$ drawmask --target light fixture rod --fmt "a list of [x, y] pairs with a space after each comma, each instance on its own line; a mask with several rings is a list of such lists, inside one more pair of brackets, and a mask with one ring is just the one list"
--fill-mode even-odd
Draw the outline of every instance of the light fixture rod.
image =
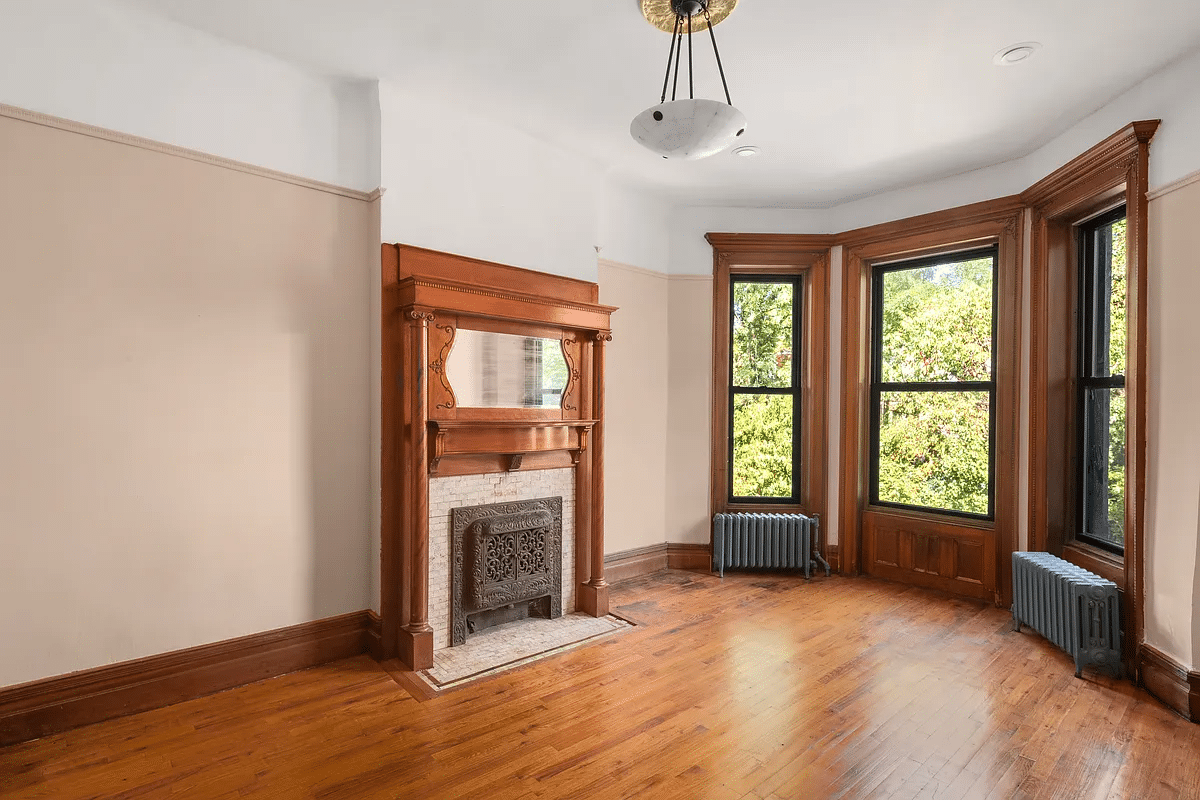
[[660, 104], [665, 102], [667, 90], [670, 80], [672, 62], [675, 56], [675, 51], [679, 29], [681, 22], [677, 16], [676, 21], [675, 29], [672, 34], [671, 46], [669, 50], [668, 61], [666, 67], [666, 72], [664, 78], [664, 83], [660, 100]]
[[705, 20], [709, 23], [708, 28], [712, 42], [715, 56], [727, 101], [727, 104], [732, 105], [726, 80], [713, 29], [713, 25], [706, 7], [704, 11]]
[[689, 12], [687, 19], [688, 33], [689, 61], [689, 97], [694, 100], [694, 77], [693, 58], [692, 35], [692, 16]]
[[675, 51], [675, 69], [674, 80], [672, 88], [672, 101], [676, 100], [679, 73], [679, 69], [681, 61], [682, 49], [682, 17], [679, 18], [679, 32], [672, 45], [679, 44]]

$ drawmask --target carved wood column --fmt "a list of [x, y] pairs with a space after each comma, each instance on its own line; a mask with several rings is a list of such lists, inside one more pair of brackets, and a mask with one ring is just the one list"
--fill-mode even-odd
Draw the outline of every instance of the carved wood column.
[[[604, 422], [604, 395], [605, 343], [612, 340], [612, 334], [606, 330], [595, 333], [595, 341], [592, 351], [592, 410], [595, 421], [590, 439], [592, 481], [589, 488], [584, 490], [583, 495], [590, 494], [591, 513], [590, 518], [589, 567], [590, 577], [588, 583], [583, 586], [580, 598], [580, 607], [588, 614], [598, 617], [607, 614], [609, 610], [609, 588], [604, 576], [604, 459], [603, 444]], [[581, 499], [577, 493], [577, 503]]]
[[405, 427], [404, 434], [409, 454], [408, 462], [413, 468], [406, 483], [408, 507], [405, 514], [409, 545], [406, 549], [408, 620], [400, 635], [400, 658], [414, 670], [431, 668], [433, 664], [433, 632], [428, 620], [428, 493], [429, 489], [428, 456], [428, 402], [427, 381], [429, 368], [428, 349], [428, 324], [435, 317], [432, 313], [416, 309], [408, 311], [410, 378], [404, 388], [405, 402], [411, 409], [411, 425]]

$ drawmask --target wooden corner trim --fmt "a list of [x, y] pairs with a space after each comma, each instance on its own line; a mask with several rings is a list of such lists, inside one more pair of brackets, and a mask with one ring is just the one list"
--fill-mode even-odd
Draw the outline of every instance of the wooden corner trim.
[[1190, 671], [1172, 658], [1149, 644], [1143, 643], [1138, 647], [1136, 665], [1139, 684], [1174, 711], [1189, 720], [1200, 723], [1200, 671]]
[[311, 622], [44, 679], [0, 689], [0, 747], [121, 716], [169, 705], [369, 651], [372, 632], [380, 630], [372, 611], [359, 611]]
[[366, 640], [368, 652], [375, 661], [382, 661], [384, 657], [382, 630], [382, 616], [373, 610], [369, 609], [361, 613], [367, 614]]
[[841, 574], [841, 556], [839, 544], [825, 544], [825, 557], [834, 573]]

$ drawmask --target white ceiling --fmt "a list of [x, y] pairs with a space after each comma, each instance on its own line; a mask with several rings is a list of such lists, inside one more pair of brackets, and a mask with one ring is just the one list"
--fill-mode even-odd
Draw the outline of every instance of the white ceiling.
[[[791, 0], [744, 0], [716, 32], [733, 100], [750, 121], [740, 143], [759, 145], [763, 153], [752, 160], [721, 154], [700, 162], [666, 161], [642, 149], [628, 136], [629, 121], [659, 99], [670, 36], [650, 26], [640, 15], [638, 0], [515, 0], [468, 3], [431, 0], [125, 0], [155, 13], [322, 72], [420, 85], [556, 145], [585, 155], [625, 181], [654, 188], [674, 199], [702, 205], [821, 207], [998, 163], [1027, 154], [1165, 65], [1200, 45], [1200, 3], [1195, 0], [1002, 0], [844, 0], [840, 3]], [[697, 96], [720, 98], [720, 85], [707, 37], [696, 39]], [[1027, 63], [997, 68], [991, 57], [1004, 47], [1025, 40], [1044, 44]]]

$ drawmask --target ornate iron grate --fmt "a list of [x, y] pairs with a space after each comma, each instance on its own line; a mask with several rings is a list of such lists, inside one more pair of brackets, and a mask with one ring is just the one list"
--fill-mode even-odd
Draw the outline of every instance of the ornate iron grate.
[[492, 626], [529, 617], [557, 618], [562, 614], [561, 589], [562, 552], [562, 497], [520, 501], [452, 509], [451, 622], [451, 646], [463, 644], [468, 635]]

